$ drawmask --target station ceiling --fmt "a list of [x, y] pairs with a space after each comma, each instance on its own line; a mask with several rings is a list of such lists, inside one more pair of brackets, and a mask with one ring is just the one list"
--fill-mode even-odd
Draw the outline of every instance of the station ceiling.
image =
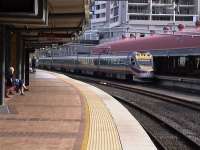
[[[44, 11], [47, 13], [45, 21], [41, 23], [35, 22], [35, 18], [31, 19], [31, 16], [29, 19], [27, 24], [26, 19], [23, 23], [23, 17], [22, 20], [12, 20], [11, 23], [7, 22], [15, 27], [14, 28], [22, 33], [22, 37], [25, 39], [27, 48], [28, 47], [38, 48], [49, 44], [66, 42], [70, 40], [74, 37], [78, 35], [83, 30], [85, 25], [87, 24], [89, 17], [89, 2], [92, 0], [40, 0], [46, 3], [46, 7]], [[0, 0], [0, 1], [4, 1], [6, 4], [6, 0]], [[38, 4], [41, 1], [39, 0], [38, 0]]]
[[29, 29], [34, 35], [34, 33], [38, 34], [38, 42], [34, 37], [30, 36], [28, 40], [32, 39], [36, 41], [31, 41], [31, 45], [37, 48], [43, 46], [55, 43], [64, 43], [68, 41], [71, 41], [71, 39], [79, 34], [87, 23], [89, 18], [89, 1], [87, 0], [48, 0], [49, 17], [48, 18], [48, 26], [46, 27], [40, 27], [32, 25]]
[[87, 21], [87, 17], [89, 12], [88, 7], [88, 0], [48, 0], [48, 7], [49, 13], [48, 24], [48, 28], [55, 28], [53, 29], [60, 28], [60, 29], [63, 28], [74, 28], [74, 29], [82, 27]]

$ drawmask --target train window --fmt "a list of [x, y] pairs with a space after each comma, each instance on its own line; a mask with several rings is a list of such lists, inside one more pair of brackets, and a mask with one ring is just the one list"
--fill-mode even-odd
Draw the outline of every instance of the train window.
[[123, 64], [123, 58], [121, 58], [120, 57], [119, 62], [120, 65]]
[[131, 64], [134, 65], [135, 65], [135, 61], [132, 57], [131, 59]]
[[114, 65], [118, 64], [118, 59], [116, 57], [114, 60], [113, 58], [113, 63]]
[[200, 57], [197, 57], [196, 60], [196, 65], [197, 69], [200, 69]]
[[84, 59], [83, 57], [84, 63], [85, 64], [87, 64], [85, 65], [89, 64], [89, 59], [88, 58]]
[[111, 63], [111, 58], [108, 58], [108, 65], [112, 64]]
[[110, 58], [107, 58], [107, 65], [110, 65]]
[[66, 62], [66, 64], [70, 64], [70, 60], [67, 59]]
[[104, 65], [107, 65], [108, 63], [108, 59], [106, 57], [104, 60]]
[[179, 66], [184, 67], [186, 63], [186, 57], [180, 57], [178, 63]]
[[109, 58], [109, 65], [112, 65], [112, 60], [113, 59]]
[[87, 64], [87, 60], [89, 59], [84, 59], [83, 57], [82, 61], [84, 65]]
[[123, 59], [121, 57], [119, 60], [119, 64], [123, 64]]
[[89, 64], [94, 65], [94, 60], [95, 59], [91, 58], [91, 63]]
[[82, 58], [81, 60], [83, 65], [85, 65], [87, 63], [87, 59]]
[[98, 65], [100, 63], [97, 61], [100, 61], [96, 58], [94, 58], [94, 65]]
[[107, 61], [107, 59], [105, 57], [103, 60], [103, 65], [106, 65]]
[[107, 58], [105, 58], [104, 61], [105, 64], [103, 65], [107, 65], [108, 63]]
[[100, 65], [103, 65], [103, 59], [100, 59]]
[[99, 64], [102, 65], [103, 64], [103, 60], [101, 59], [100, 58]]
[[106, 65], [106, 58], [104, 58], [103, 61], [103, 65]]
[[107, 58], [107, 65], [110, 65], [110, 58]]
[[118, 66], [120, 63], [120, 58], [117, 58], [116, 63]]
[[113, 59], [112, 58], [110, 64], [113, 65], [114, 63]]

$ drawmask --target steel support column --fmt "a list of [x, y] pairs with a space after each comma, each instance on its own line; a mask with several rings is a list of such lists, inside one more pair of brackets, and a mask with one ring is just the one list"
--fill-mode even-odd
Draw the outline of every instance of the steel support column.
[[4, 26], [0, 26], [0, 105], [4, 105], [5, 91], [5, 59], [6, 43], [6, 38], [5, 40], [6, 34], [6, 27]]
[[21, 64], [21, 79], [25, 81], [25, 54], [24, 43], [22, 40], [21, 51], [21, 56], [22, 54], [21, 59], [22, 59]]
[[29, 52], [26, 48], [25, 53], [25, 85], [28, 86], [29, 86]]
[[22, 54], [23, 56], [22, 51], [22, 43], [23, 45], [21, 38], [20, 33], [17, 33], [17, 37], [16, 35], [17, 39], [17, 44], [16, 42], [17, 46], [17, 50], [15, 51], [17, 51], [16, 60], [17, 64], [16, 62], [16, 77], [20, 79], [22, 78], [21, 71], [22, 73], [21, 69], [22, 71]]
[[4, 38], [5, 38], [6, 42], [6, 46], [5, 49], [6, 47], [5, 54], [5, 70], [7, 74], [8, 69], [11, 65], [11, 44], [10, 46], [11, 40], [11, 33], [8, 28], [7, 30], [6, 28], [6, 34]]

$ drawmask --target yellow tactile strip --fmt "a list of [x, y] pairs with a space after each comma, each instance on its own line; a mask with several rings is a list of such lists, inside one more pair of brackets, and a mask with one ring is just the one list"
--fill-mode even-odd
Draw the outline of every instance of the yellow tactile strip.
[[118, 132], [115, 126], [113, 119], [110, 114], [109, 112], [101, 100], [96, 95], [92, 93], [88, 93], [86, 97], [89, 106], [90, 114], [90, 129], [88, 143], [87, 149], [90, 150], [119, 150], [121, 149], [120, 138], [119, 140]]
[[89, 134], [90, 120], [89, 116], [90, 118], [89, 113], [89, 109], [88, 105], [86, 101], [86, 98], [85, 100], [85, 106], [84, 104], [85, 111], [84, 109], [85, 113], [85, 123], [84, 132], [83, 139], [82, 143], [81, 150], [86, 150], [87, 149]]
[[84, 133], [89, 135], [88, 136], [88, 140], [86, 148], [88, 150], [122, 150], [117, 128], [116, 127], [113, 119], [109, 111], [106, 107], [104, 103], [102, 102], [101, 98], [94, 93], [92, 93], [90, 89], [84, 84], [81, 84], [81, 82], [73, 82], [76, 81], [63, 75], [58, 75], [58, 77], [62, 78], [62, 79], [78, 88], [80, 92], [84, 95], [88, 105], [89, 113], [89, 133]]

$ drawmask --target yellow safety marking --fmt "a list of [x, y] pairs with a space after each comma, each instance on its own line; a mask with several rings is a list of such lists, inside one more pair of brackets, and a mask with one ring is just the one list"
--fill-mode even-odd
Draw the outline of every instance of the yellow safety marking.
[[90, 121], [89, 114], [89, 107], [86, 101], [86, 99], [83, 94], [84, 99], [85, 99], [84, 103], [85, 117], [85, 121], [84, 132], [83, 141], [81, 146], [81, 150], [86, 150], [87, 148], [87, 147], [89, 136]]
[[87, 101], [89, 106], [90, 114], [90, 121], [91, 119], [90, 127], [89, 138], [87, 150], [119, 150], [123, 149], [121, 147], [119, 136], [112, 118], [109, 112], [104, 104], [99, 97], [92, 93], [88, 93], [87, 96]]
[[82, 147], [83, 150], [122, 150], [122, 147], [120, 142], [120, 138], [118, 134], [118, 131], [116, 127], [113, 119], [112, 116], [107, 108], [99, 96], [91, 91], [87, 86], [86, 84], [80, 82], [70, 78], [63, 78], [64, 76], [63, 75], [59, 75], [60, 79], [61, 78], [68, 83], [69, 83], [73, 85], [80, 90], [82, 94], [86, 99], [86, 101], [88, 105], [88, 111], [86, 107], [86, 112], [89, 111], [89, 112], [85, 114], [90, 117], [87, 120], [88, 123], [89, 121], [89, 125], [86, 125]]

